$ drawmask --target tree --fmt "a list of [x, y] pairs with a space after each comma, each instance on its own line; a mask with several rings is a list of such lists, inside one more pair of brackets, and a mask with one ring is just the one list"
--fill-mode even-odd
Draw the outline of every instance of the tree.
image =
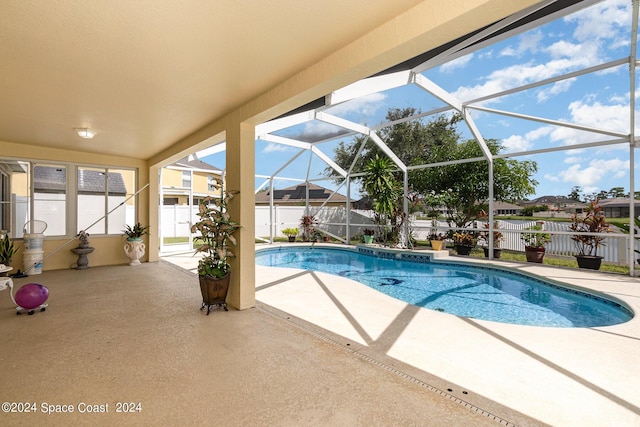
[[619, 198], [627, 196], [624, 190], [624, 187], [614, 187], [610, 189], [608, 193], [608, 197], [613, 198]]
[[582, 190], [580, 186], [574, 186], [568, 196], [568, 198], [574, 200], [578, 201], [582, 201], [583, 200], [582, 195]]
[[[377, 133], [398, 158], [408, 165], [415, 165], [422, 164], [433, 147], [449, 147], [454, 146], [459, 138], [454, 125], [461, 120], [461, 116], [456, 114], [450, 117], [440, 116], [425, 124], [422, 119], [399, 123], [380, 129]], [[334, 159], [336, 163], [346, 170], [350, 169], [355, 159], [354, 172], [364, 171], [365, 167], [369, 161], [377, 156], [386, 157], [380, 148], [366, 135], [355, 136], [350, 143], [340, 142], [334, 153]], [[385, 118], [386, 122], [393, 122], [421, 113], [414, 108], [389, 108]], [[342, 181], [342, 176], [336, 173], [330, 166], [324, 170], [326, 176], [334, 178], [338, 184]], [[360, 156], [356, 160], [356, 154], [364, 142], [365, 144]]]
[[[483, 157], [483, 153], [475, 140], [460, 142], [461, 137], [457, 131], [456, 126], [462, 119], [460, 115], [445, 116], [441, 115], [426, 123], [421, 119], [404, 122], [400, 119], [420, 113], [412, 108], [399, 109], [394, 107], [388, 111], [386, 118], [389, 122], [398, 121], [396, 124], [380, 129], [379, 136], [404, 163], [411, 166], [425, 165], [454, 160]], [[450, 215], [449, 220], [457, 225], [463, 226], [476, 216], [481, 209], [485, 208], [489, 193], [488, 184], [489, 170], [488, 161], [476, 161], [414, 170], [409, 175], [409, 193], [425, 195], [433, 192], [445, 194]], [[520, 161], [499, 158], [494, 160], [494, 199], [500, 201], [507, 201], [524, 198], [534, 193], [537, 182], [530, 177], [537, 171], [537, 164], [532, 161]], [[355, 161], [354, 171], [362, 171], [369, 160], [377, 157], [386, 157], [376, 145], [365, 136], [354, 137], [351, 143], [342, 143], [336, 148], [334, 158], [337, 164], [348, 170]], [[488, 140], [487, 144], [492, 154], [498, 154], [502, 147], [496, 140]], [[337, 177], [333, 170], [328, 168], [324, 172], [341, 182], [341, 177]], [[361, 154], [362, 158], [356, 159], [356, 155], [364, 142], [365, 146]], [[395, 173], [396, 181], [402, 182], [401, 173]]]
[[[447, 194], [446, 201], [449, 222], [454, 223], [459, 227], [463, 227], [478, 216], [481, 210], [486, 210], [486, 205], [489, 195], [489, 168], [488, 161], [475, 161], [416, 170], [410, 175], [410, 182], [414, 191], [423, 192], [434, 191]], [[521, 199], [535, 192], [537, 182], [531, 177], [537, 170], [537, 164], [532, 161], [521, 161], [499, 158], [493, 160], [494, 166], [494, 199], [498, 201], [507, 201]], [[479, 157], [483, 155], [477, 141], [469, 140], [451, 147], [433, 150], [428, 159], [430, 163], [436, 163], [459, 159], [467, 159]], [[487, 146], [493, 155], [498, 154], [502, 148], [497, 140], [486, 140]]]
[[402, 190], [398, 182], [393, 175], [393, 164], [388, 158], [376, 156], [369, 160], [365, 167], [366, 174], [363, 178], [363, 185], [370, 198], [375, 215], [375, 222], [383, 227], [381, 231], [382, 240], [386, 241], [387, 233], [384, 228], [387, 224], [391, 226], [391, 237], [397, 244], [400, 228], [406, 218], [400, 206], [402, 205]]

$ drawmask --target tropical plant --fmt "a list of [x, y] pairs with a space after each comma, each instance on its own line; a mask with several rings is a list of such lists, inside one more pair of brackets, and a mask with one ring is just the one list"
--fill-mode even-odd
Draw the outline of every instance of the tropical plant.
[[464, 246], [475, 246], [477, 242], [476, 237], [472, 233], [468, 232], [457, 232], [453, 234], [453, 240], [455, 245]]
[[15, 248], [13, 243], [8, 235], [2, 234], [0, 237], [0, 264], [8, 266], [10, 265], [12, 257], [20, 250]]
[[589, 205], [584, 216], [579, 215], [576, 213], [573, 214], [569, 228], [572, 231], [578, 233], [597, 233], [595, 234], [575, 234], [570, 237], [575, 242], [578, 256], [597, 256], [598, 247], [605, 246], [604, 241], [606, 237], [601, 234], [610, 232], [610, 225], [606, 222], [603, 210], [599, 203], [599, 199], [595, 198]]
[[229, 258], [234, 256], [230, 249], [232, 245], [236, 246], [236, 240], [233, 234], [242, 227], [236, 222], [232, 220], [228, 212], [228, 204], [238, 192], [234, 191], [227, 191], [220, 197], [208, 196], [200, 201], [198, 215], [200, 220], [191, 227], [191, 233], [200, 233], [194, 238], [204, 243], [196, 249], [196, 253], [204, 253], [198, 264], [198, 275], [203, 276], [209, 276], [215, 278], [222, 278], [230, 271]]
[[[499, 221], [494, 221], [493, 230], [493, 248], [499, 248], [502, 241], [506, 240], [505, 239], [504, 235], [499, 231], [500, 225]], [[490, 233], [489, 229], [490, 229], [489, 223], [485, 223], [483, 227], [486, 231], [479, 231], [479, 239], [483, 241], [488, 247], [489, 245], [490, 237]]]
[[134, 226], [126, 225], [124, 230], [122, 231], [128, 239], [138, 239], [145, 235], [149, 234], [149, 226], [144, 226], [138, 221]]
[[551, 238], [550, 233], [542, 232], [543, 228], [539, 225], [535, 225], [524, 229], [532, 231], [531, 233], [525, 233], [521, 234], [521, 239], [526, 246], [537, 248], [544, 248], [546, 244], [551, 243]]
[[[396, 243], [398, 242], [401, 228], [406, 218], [401, 207], [402, 203], [402, 192], [400, 186], [393, 173], [393, 163], [387, 158], [383, 158], [376, 155], [373, 159], [369, 160], [364, 170], [363, 185], [372, 202], [373, 210], [375, 214], [374, 220], [377, 225], [383, 228], [382, 236], [385, 242], [389, 236]], [[390, 233], [383, 229], [387, 226], [391, 226]]]
[[286, 228], [282, 230], [282, 232], [283, 234], [289, 237], [296, 237], [299, 233], [299, 229], [297, 228]]
[[373, 236], [375, 233], [376, 232], [372, 229], [365, 228], [363, 231], [363, 235], [368, 236]]
[[302, 228], [302, 235], [304, 241], [310, 241], [315, 240], [315, 233], [318, 222], [314, 215], [305, 215], [301, 217], [300, 224]]

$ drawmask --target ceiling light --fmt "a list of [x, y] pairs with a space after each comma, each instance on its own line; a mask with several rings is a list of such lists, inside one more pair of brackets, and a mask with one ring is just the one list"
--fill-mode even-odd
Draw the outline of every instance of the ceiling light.
[[81, 138], [88, 139], [92, 139], [96, 134], [96, 132], [88, 128], [76, 128], [74, 129]]

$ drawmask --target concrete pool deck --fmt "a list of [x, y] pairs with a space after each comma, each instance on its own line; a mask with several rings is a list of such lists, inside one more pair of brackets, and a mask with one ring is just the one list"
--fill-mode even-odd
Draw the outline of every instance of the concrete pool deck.
[[[348, 279], [319, 272], [256, 266], [256, 299], [284, 318], [296, 323], [318, 336], [349, 348], [354, 354], [441, 390], [517, 425], [603, 425], [629, 426], [640, 425], [640, 317], [616, 326], [589, 328], [554, 328], [513, 325], [459, 317], [406, 304]], [[545, 266], [450, 256], [447, 261], [488, 264], [536, 275], [596, 293], [610, 295], [640, 314], [640, 280], [627, 276]], [[194, 269], [198, 259], [190, 254], [186, 257], [174, 256], [164, 258], [188, 269]]]

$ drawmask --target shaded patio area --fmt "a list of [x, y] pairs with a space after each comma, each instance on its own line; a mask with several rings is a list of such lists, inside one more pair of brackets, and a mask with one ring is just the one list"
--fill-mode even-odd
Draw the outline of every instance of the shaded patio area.
[[[423, 373], [397, 362], [380, 360], [359, 354], [342, 340], [334, 340], [331, 335], [320, 334], [303, 323], [294, 322], [280, 311], [260, 302], [255, 309], [224, 312], [215, 311], [208, 316], [199, 310], [201, 299], [195, 274], [162, 261], [135, 266], [92, 267], [86, 270], [58, 270], [15, 280], [16, 289], [28, 282], [42, 283], [50, 289], [49, 306], [46, 312], [17, 316], [7, 289], [0, 293], [0, 361], [3, 371], [0, 381], [2, 402], [33, 403], [36, 413], [0, 413], [0, 425], [208, 425], [219, 422], [228, 425], [475, 425], [497, 425], [496, 412], [507, 418], [523, 420], [528, 418], [481, 398], [475, 406], [427, 384]], [[74, 405], [74, 413], [42, 414], [43, 408], [66, 409], [48, 405]], [[119, 403], [135, 403], [132, 413], [116, 413]], [[108, 409], [108, 413], [86, 413], [86, 404]]]

